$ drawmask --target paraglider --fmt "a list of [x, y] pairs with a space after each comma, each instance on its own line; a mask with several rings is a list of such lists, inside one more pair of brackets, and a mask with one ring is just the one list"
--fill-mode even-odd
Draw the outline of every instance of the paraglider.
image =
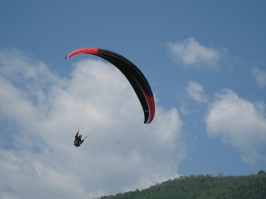
[[82, 54], [83, 53], [98, 56], [106, 60], [111, 63], [115, 66], [122, 72], [129, 82], [133, 88], [141, 104], [143, 110], [144, 116], [144, 123], [147, 124], [151, 123], [153, 121], [155, 114], [155, 104], [153, 94], [149, 84], [147, 80], [143, 74], [139, 69], [139, 68], [126, 58], [121, 55], [111, 51], [103, 49], [97, 48], [82, 48], [73, 51], [65, 57], [67, 59], [78, 54]]
[[81, 147], [79, 146], [83, 143], [87, 136], [82, 140], [82, 135], [79, 135], [79, 131], [78, 131], [75, 136], [74, 145], [77, 147]]

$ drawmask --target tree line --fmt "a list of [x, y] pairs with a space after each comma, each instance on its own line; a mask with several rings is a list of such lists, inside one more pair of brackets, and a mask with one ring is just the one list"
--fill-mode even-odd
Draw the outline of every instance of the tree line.
[[171, 180], [166, 181], [160, 184], [157, 184], [146, 189], [140, 190], [131, 191], [123, 193], [119, 193], [115, 195], [105, 196], [100, 197], [100, 199], [178, 199], [244, 199], [266, 199], [266, 175], [265, 171], [261, 170], [256, 175], [240, 176], [223, 176], [222, 172], [218, 176], [206, 175], [198, 175], [182, 176], [178, 178]]

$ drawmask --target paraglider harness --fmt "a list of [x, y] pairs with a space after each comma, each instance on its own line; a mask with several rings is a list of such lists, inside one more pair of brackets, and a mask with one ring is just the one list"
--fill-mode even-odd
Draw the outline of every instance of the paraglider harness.
[[75, 136], [74, 144], [76, 147], [80, 147], [80, 146], [84, 141], [87, 136], [82, 140], [81, 139], [82, 136], [77, 134], [79, 134], [79, 131], [78, 131]]

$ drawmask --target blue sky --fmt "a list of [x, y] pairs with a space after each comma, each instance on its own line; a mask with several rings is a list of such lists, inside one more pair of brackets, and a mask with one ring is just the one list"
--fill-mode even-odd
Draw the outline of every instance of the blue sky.
[[[0, 125], [0, 169], [0, 186], [0, 197], [9, 199], [26, 198], [90, 198], [144, 188], [183, 175], [213, 174], [238, 175], [256, 174], [260, 170], [266, 170], [266, 116], [265, 112], [266, 94], [266, 38], [266, 3], [262, 1], [136, 1], [59, 1], [2, 1], [0, 9], [1, 30], [0, 35]], [[69, 52], [82, 47], [99, 47], [117, 52], [128, 58], [140, 68], [149, 81], [156, 100], [156, 113], [154, 121], [148, 125], [144, 125], [141, 107], [131, 87], [122, 75], [110, 64], [95, 56], [79, 55], [67, 60], [63, 59]], [[89, 135], [81, 148], [75, 148], [72, 144], [75, 133], [79, 128], [82, 135]]]

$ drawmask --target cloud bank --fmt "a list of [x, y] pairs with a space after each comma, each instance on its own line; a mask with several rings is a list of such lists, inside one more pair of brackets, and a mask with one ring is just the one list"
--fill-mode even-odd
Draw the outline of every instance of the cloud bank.
[[209, 106], [204, 119], [206, 126], [207, 134], [210, 136], [220, 136], [224, 142], [233, 146], [239, 154], [244, 162], [250, 165], [254, 165], [259, 161], [266, 161], [266, 156], [262, 153], [265, 149], [266, 137], [266, 128], [265, 105], [263, 102], [251, 102], [240, 97], [236, 93], [229, 89], [223, 89], [214, 95], [214, 100], [207, 100], [207, 96], [202, 85], [192, 80], [186, 88], [188, 96], [198, 102], [205, 102]]
[[260, 159], [266, 160], [266, 157], [262, 154], [260, 154], [260, 150], [265, 149], [266, 137], [266, 127], [265, 108], [265, 104], [261, 102], [259, 103], [253, 103], [247, 100], [241, 98], [231, 90], [225, 89], [220, 92], [216, 93], [214, 101], [210, 107], [208, 112], [206, 118], [207, 131], [209, 135], [216, 136], [221, 136], [223, 141], [230, 144], [236, 148], [241, 156], [243, 161], [249, 164], [254, 164]]
[[266, 87], [266, 71], [264, 71], [255, 66], [251, 69], [252, 74], [255, 78], [259, 87]]
[[189, 96], [190, 97], [195, 100], [201, 102], [202, 102], [208, 103], [207, 97], [205, 93], [202, 85], [194, 81], [191, 81], [187, 87], [186, 90]]
[[221, 52], [215, 49], [201, 45], [198, 41], [191, 37], [191, 38], [186, 39], [182, 42], [175, 43], [169, 42], [166, 45], [170, 52], [174, 60], [178, 63], [180, 63], [188, 67], [201, 68], [213, 69], [217, 70], [219, 67], [219, 61], [221, 58]]
[[[143, 125], [143, 115], [141, 107], [133, 90], [116, 68], [102, 61], [88, 60], [82, 60], [74, 64], [74, 68], [69, 78], [62, 78], [52, 73], [44, 62], [34, 61], [25, 54], [17, 50], [9, 50], [0, 52], [0, 113], [1, 133], [0, 152], [0, 174], [1, 178], [0, 187], [0, 198], [40, 198], [89, 198], [148, 187], [153, 184], [179, 176], [177, 166], [186, 155], [186, 145], [181, 139], [182, 122], [176, 109], [165, 110], [158, 105], [155, 119], [151, 125]], [[74, 148], [73, 143], [74, 136], [79, 128], [82, 135], [88, 135], [88, 137], [80, 148]]]

